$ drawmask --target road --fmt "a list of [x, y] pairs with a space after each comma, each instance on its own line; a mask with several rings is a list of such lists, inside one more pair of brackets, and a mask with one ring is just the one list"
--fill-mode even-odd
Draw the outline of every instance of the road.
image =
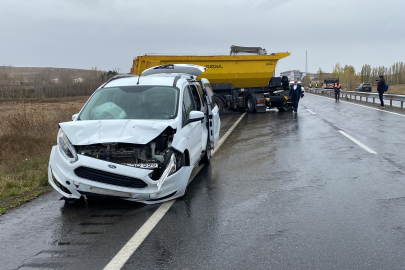
[[[137, 249], [125, 262], [122, 269], [404, 269], [405, 237], [405, 146], [404, 131], [405, 114], [397, 111], [384, 110], [344, 101], [337, 103], [332, 98], [306, 93], [297, 114], [272, 111], [262, 114], [246, 115], [212, 158], [211, 164], [203, 167], [188, 187], [186, 195], [175, 202]], [[56, 192], [51, 192], [0, 217], [0, 260], [4, 269], [103, 269], [161, 205], [144, 205], [120, 201], [90, 201], [86, 204], [65, 205]], [[223, 134], [242, 114], [228, 113], [221, 116]]]

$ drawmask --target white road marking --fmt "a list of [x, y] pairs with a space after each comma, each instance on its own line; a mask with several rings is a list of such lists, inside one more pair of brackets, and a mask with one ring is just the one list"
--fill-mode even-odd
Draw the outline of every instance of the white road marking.
[[339, 130], [340, 133], [351, 140], [352, 141], [364, 149], [368, 152], [372, 154], [377, 154], [376, 152], [365, 145], [356, 139], [352, 137], [343, 131], [341, 130]]
[[[146, 238], [153, 229], [159, 222], [172, 206], [176, 200], [174, 200], [163, 203], [153, 214], [132, 237], [124, 246], [113, 258], [105, 267], [104, 270], [117, 270], [122, 268], [122, 267], [137, 249]], [[246, 111], [231, 127], [224, 135], [219, 141], [217, 146], [215, 150], [210, 154], [214, 155], [235, 128], [246, 114]]]
[[[405, 117], [405, 115], [404, 114], [394, 113], [396, 112], [387, 111], [384, 109], [373, 108], [373, 107], [363, 105], [350, 102], [342, 100], [338, 102], [342, 102], [358, 106], [370, 109], [377, 110], [379, 111], [388, 113], [396, 115]], [[333, 99], [335, 98], [326, 97], [318, 95], [313, 94], [311, 95], [317, 96], [323, 98], [329, 99]]]
[[316, 113], [315, 113], [309, 109], [305, 109], [312, 114], [316, 115]]
[[144, 224], [114, 257], [107, 265], [103, 270], [116, 270], [121, 268], [140, 245], [148, 235], [158, 223], [175, 202], [175, 200], [174, 200], [163, 203]]

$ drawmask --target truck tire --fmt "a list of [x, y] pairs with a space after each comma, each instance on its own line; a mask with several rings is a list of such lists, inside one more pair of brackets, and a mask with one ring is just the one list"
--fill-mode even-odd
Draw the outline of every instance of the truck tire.
[[213, 96], [212, 98], [213, 106], [212, 108], [216, 107], [214, 106], [217, 105], [219, 110], [218, 113], [221, 114], [224, 108], [224, 104], [222, 100], [220, 100], [222, 99], [216, 96]]
[[255, 100], [253, 96], [251, 95], [249, 95], [246, 99], [246, 105], [245, 107], [248, 113], [253, 113], [255, 110]]

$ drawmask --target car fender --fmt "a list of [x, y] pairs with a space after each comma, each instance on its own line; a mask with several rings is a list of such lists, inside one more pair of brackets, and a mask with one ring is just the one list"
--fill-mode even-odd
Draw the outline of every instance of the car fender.
[[177, 133], [174, 137], [172, 144], [172, 147], [176, 150], [182, 153], [184, 153], [184, 152], [187, 148], [188, 143], [188, 139], [184, 137], [180, 138], [177, 135], [176, 137]]

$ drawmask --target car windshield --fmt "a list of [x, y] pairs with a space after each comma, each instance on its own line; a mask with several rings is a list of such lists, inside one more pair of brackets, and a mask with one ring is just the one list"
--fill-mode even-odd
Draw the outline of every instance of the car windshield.
[[92, 96], [79, 116], [79, 120], [93, 120], [116, 119], [171, 119], [175, 118], [177, 113], [178, 95], [179, 91], [177, 88], [166, 86], [141, 86], [127, 86], [104, 88], [100, 89]]

